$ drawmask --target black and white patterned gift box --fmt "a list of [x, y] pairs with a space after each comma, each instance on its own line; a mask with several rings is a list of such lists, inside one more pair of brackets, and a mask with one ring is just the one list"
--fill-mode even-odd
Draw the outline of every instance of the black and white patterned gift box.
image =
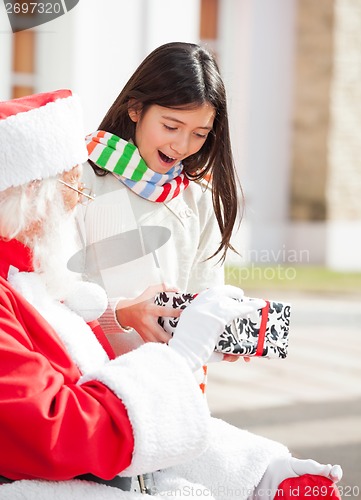
[[[227, 354], [231, 354], [239, 356], [259, 356], [267, 358], [285, 358], [287, 355], [291, 307], [288, 303], [273, 301], [266, 301], [266, 307], [258, 310], [244, 318], [237, 318], [230, 324], [225, 326], [224, 331], [219, 338], [214, 350]], [[183, 309], [190, 304], [196, 295], [188, 293], [162, 292], [155, 297], [155, 303], [158, 305]], [[157, 322], [169, 333], [173, 335], [178, 323], [179, 318], [164, 317], [160, 317]]]

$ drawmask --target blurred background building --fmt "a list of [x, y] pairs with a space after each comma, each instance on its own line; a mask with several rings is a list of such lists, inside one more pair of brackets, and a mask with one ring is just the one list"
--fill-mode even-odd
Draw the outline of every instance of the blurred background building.
[[33, 29], [12, 34], [3, 3], [0, 4], [0, 100], [63, 87], [71, 88], [80, 95], [85, 111], [86, 132], [92, 132], [131, 74], [146, 55], [160, 44], [177, 40], [203, 43], [216, 53], [228, 92], [233, 148], [247, 203], [245, 218], [234, 244], [242, 253], [237, 262], [242, 265], [251, 263], [319, 265], [342, 271], [361, 271], [361, 95], [361, 0], [161, 0], [82, 0], [66, 15]]

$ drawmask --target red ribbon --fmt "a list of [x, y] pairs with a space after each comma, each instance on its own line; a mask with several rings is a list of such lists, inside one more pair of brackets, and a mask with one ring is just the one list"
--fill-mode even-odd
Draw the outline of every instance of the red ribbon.
[[264, 345], [266, 328], [267, 324], [270, 305], [270, 301], [266, 301], [266, 306], [262, 309], [261, 322], [260, 326], [259, 333], [257, 348], [255, 355], [256, 356], [262, 356]]

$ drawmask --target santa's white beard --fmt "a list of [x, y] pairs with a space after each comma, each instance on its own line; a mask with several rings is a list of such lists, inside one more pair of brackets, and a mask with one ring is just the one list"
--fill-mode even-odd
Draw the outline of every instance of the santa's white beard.
[[38, 231], [33, 233], [28, 245], [32, 248], [34, 269], [38, 274], [45, 286], [48, 294], [54, 299], [62, 301], [64, 305], [80, 316], [87, 322], [94, 320], [103, 314], [107, 307], [108, 301], [105, 291], [97, 284], [82, 281], [81, 275], [70, 271], [67, 267], [67, 263], [74, 251], [76, 230], [74, 212], [65, 212], [61, 203], [56, 206], [55, 202], [49, 206], [46, 218], [42, 222]]
[[66, 213], [60, 210], [51, 215], [44, 223], [41, 235], [34, 239], [31, 245], [33, 252], [33, 259], [34, 269], [40, 273], [50, 294], [55, 298], [61, 300], [66, 297], [80, 279], [80, 275], [68, 270], [67, 263], [74, 247], [75, 235], [74, 213]]

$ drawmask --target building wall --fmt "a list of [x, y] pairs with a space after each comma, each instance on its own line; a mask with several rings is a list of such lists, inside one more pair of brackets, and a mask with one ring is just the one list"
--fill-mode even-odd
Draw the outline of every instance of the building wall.
[[295, 29], [294, 84], [292, 128], [292, 149], [290, 171], [289, 221], [287, 229], [287, 245], [300, 255], [307, 255], [307, 262], [303, 258], [302, 264], [324, 265], [326, 258], [326, 243], [327, 237], [326, 222], [327, 212], [326, 185], [328, 173], [328, 139], [330, 123], [330, 107], [329, 103], [333, 70], [333, 46], [334, 0], [324, 0], [318, 3], [311, 0], [298, 0], [297, 5]]
[[287, 231], [289, 244], [300, 251], [308, 248], [309, 263], [325, 265], [336, 270], [361, 271], [361, 163], [359, 151], [361, 142], [361, 92], [360, 88], [361, 64], [361, 0], [324, 0], [320, 3], [309, 0], [298, 0], [297, 30], [292, 158], [290, 213], [290, 223]]
[[298, 2], [296, 32], [295, 71], [293, 127], [292, 164], [290, 210], [290, 217], [292, 221], [324, 221], [326, 217], [326, 183], [328, 167], [328, 153], [327, 146], [329, 130], [330, 112], [330, 90], [333, 67], [333, 18], [334, 0], [323, 0], [318, 2], [313, 0], [303, 0]]
[[269, 263], [282, 262], [287, 264], [287, 255], [291, 255], [300, 264], [326, 265], [333, 269], [361, 271], [361, 156], [359, 152], [361, 141], [361, 88], [359, 83], [361, 74], [361, 0], [324, 0], [318, 3], [311, 0], [284, 1], [274, 0], [266, 4], [258, 0], [246, 1], [220, 0], [220, 32], [217, 46], [228, 91], [233, 144], [236, 160], [246, 196], [246, 217], [234, 241], [243, 258], [233, 258], [235, 262], [257, 262], [257, 257], [269, 253]]
[[308, 250], [308, 262], [299, 263], [326, 264], [334, 268], [361, 269], [360, 255], [361, 209], [360, 126], [361, 24], [361, 0], [233, 0], [134, 0], [127, 2], [116, 0], [82, 0], [68, 14], [35, 29], [33, 77], [14, 75], [14, 38], [6, 17], [4, 6], [0, 1], [0, 99], [12, 98], [16, 81], [31, 82], [35, 92], [65, 87], [71, 88], [81, 96], [85, 114], [85, 127], [87, 132], [94, 130], [128, 78], [145, 56], [159, 44], [176, 40], [198, 42], [202, 37], [205, 44], [216, 52], [227, 89], [232, 141], [237, 168], [246, 196], [246, 211], [244, 221], [234, 240], [243, 257], [235, 260], [241, 264], [254, 259], [268, 251], [273, 261], [284, 261], [285, 250], [304, 255]]
[[331, 119], [328, 144], [329, 150], [329, 166], [327, 188], [327, 246], [326, 263], [333, 268], [347, 270], [361, 270], [361, 84], [361, 0], [335, 0], [334, 57], [334, 68], [330, 101]]

